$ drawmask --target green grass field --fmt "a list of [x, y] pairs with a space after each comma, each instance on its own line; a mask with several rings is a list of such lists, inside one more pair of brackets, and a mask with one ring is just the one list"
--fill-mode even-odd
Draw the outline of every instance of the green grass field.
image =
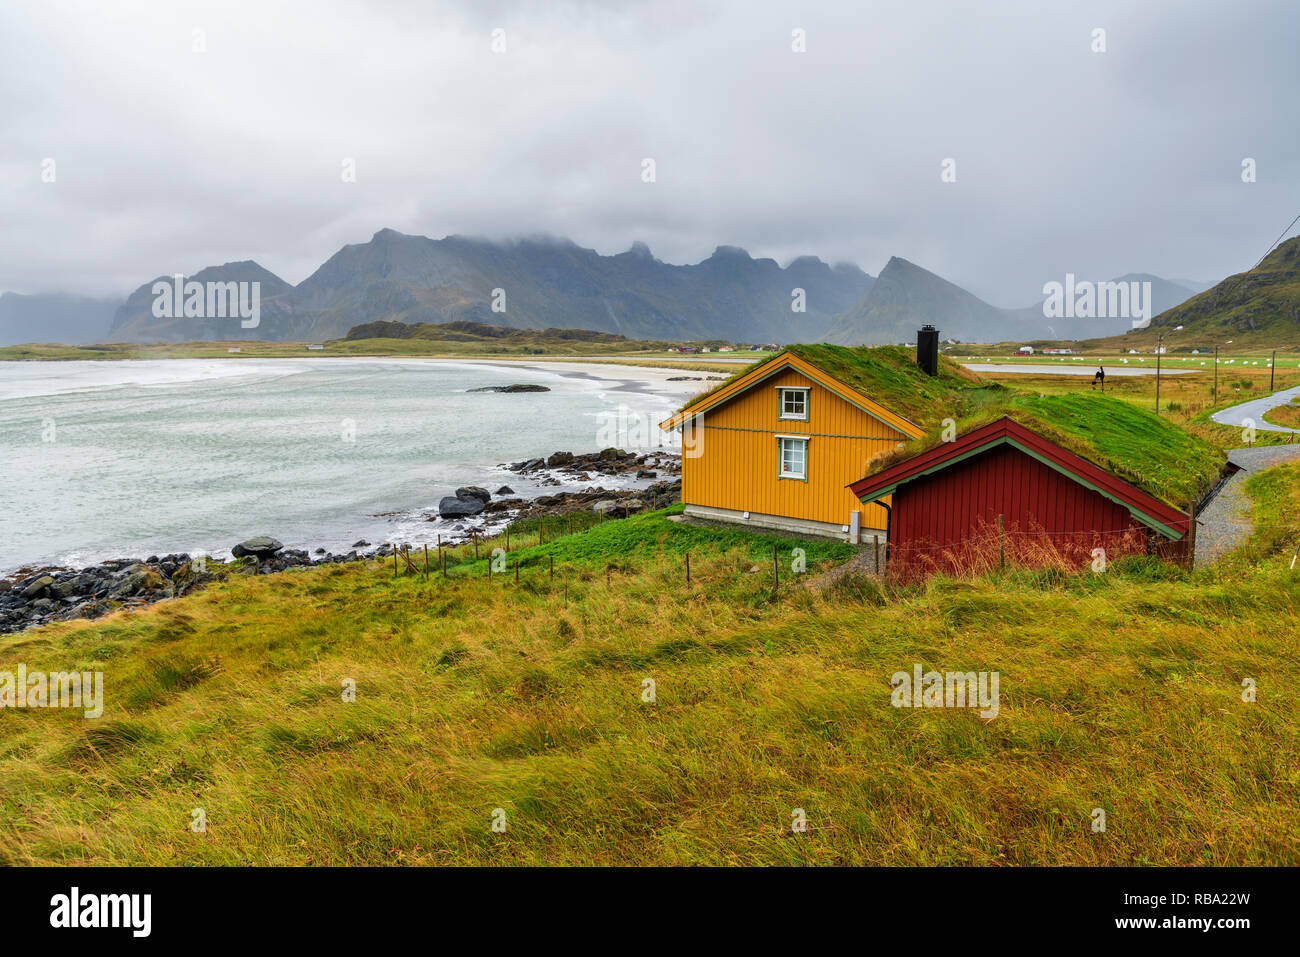
[[[1290, 466], [1252, 479], [1268, 532], [1214, 570], [1194, 572], [1134, 559], [1103, 574], [1019, 571], [905, 587], [849, 576], [824, 589], [806, 583], [847, 554], [847, 546], [679, 525], [659, 511], [538, 543], [522, 528], [501, 575], [460, 549], [449, 577], [395, 576], [391, 562], [358, 563], [262, 577], [233, 576], [203, 593], [92, 623], [64, 623], [0, 640], [0, 669], [103, 670], [107, 705], [98, 721], [55, 709], [0, 713], [0, 861], [11, 864], [1296, 864], [1300, 862], [1299, 574], [1286, 568], [1300, 528], [1300, 469]], [[889, 677], [913, 667], [1000, 672], [1000, 713], [989, 721], [966, 709], [894, 709]], [[792, 548], [807, 549], [808, 573], [792, 572]], [[784, 566], [780, 591], [772, 590], [772, 546]], [[807, 832], [791, 832], [796, 808], [807, 814]], [[1258, 700], [1243, 702], [1243, 680], [1256, 682]], [[1106, 811], [1106, 831], [1093, 831], [1094, 808]], [[355, 681], [356, 702], [341, 700], [346, 679]], [[205, 813], [206, 831], [191, 830], [195, 808]]]

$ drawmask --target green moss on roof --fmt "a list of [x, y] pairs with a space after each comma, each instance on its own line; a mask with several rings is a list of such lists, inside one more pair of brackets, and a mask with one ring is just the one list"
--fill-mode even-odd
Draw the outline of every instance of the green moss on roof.
[[730, 377], [713, 389], [690, 400], [681, 410], [688, 410], [737, 379], [767, 364], [780, 361], [787, 354], [799, 357], [893, 412], [926, 429], [937, 427], [944, 418], [960, 419], [1003, 397], [1009, 391], [1001, 385], [988, 382], [947, 357], [940, 356], [939, 374], [931, 378], [916, 366], [914, 349], [896, 346], [850, 347], [822, 344], [793, 345]]
[[961, 435], [1006, 415], [1077, 455], [1171, 505], [1183, 510], [1213, 485], [1227, 458], [1221, 450], [1160, 416], [1122, 400], [1089, 390], [1074, 394], [1037, 395], [991, 382], [942, 355], [938, 375], [930, 378], [915, 365], [915, 349], [896, 346], [850, 347], [823, 344], [791, 346], [734, 376], [684, 405], [684, 412], [742, 376], [791, 353], [926, 430], [926, 435], [873, 458], [867, 474], [873, 474], [940, 443], [944, 419], [954, 420]]
[[[1119, 399], [1088, 391], [1074, 394], [1039, 395], [1022, 392], [1009, 392], [1005, 401], [986, 408], [956, 425], [959, 436], [1006, 416], [1172, 506], [1183, 510], [1212, 486], [1225, 464], [1225, 454], [1218, 448], [1164, 418]], [[940, 443], [942, 435], [937, 431], [872, 459], [869, 474], [875, 474]]]

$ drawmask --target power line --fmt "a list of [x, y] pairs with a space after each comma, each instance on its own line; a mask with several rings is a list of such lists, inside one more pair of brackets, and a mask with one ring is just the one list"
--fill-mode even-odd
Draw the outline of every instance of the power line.
[[1300, 222], [1300, 215], [1298, 215], [1269, 247], [1259, 261], [1251, 268], [1257, 268], [1274, 248], [1277, 244], [1291, 229], [1297, 222]]

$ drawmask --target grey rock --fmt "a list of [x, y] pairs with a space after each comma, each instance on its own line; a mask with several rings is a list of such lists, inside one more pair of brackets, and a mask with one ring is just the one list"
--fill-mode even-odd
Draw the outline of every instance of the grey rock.
[[53, 597], [60, 599], [65, 599], [77, 594], [80, 590], [76, 580], [58, 582], [49, 588], [49, 594]]
[[269, 536], [259, 536], [247, 540], [236, 545], [232, 548], [232, 553], [235, 557], [240, 558], [251, 555], [260, 558], [271, 556], [284, 547], [281, 542]]
[[573, 453], [565, 451], [557, 451], [544, 461], [547, 467], [557, 467], [572, 464], [575, 459]]
[[619, 507], [619, 503], [611, 499], [597, 501], [592, 506], [592, 511], [597, 514], [605, 515], [617, 510]]
[[475, 497], [464, 497], [448, 496], [441, 499], [438, 506], [439, 515], [443, 518], [455, 518], [475, 516], [483, 512], [486, 506], [484, 501]]
[[503, 485], [496, 490], [495, 494], [499, 496], [506, 495], [515, 495], [514, 490], [507, 486]]
[[33, 599], [43, 594], [55, 584], [54, 579], [48, 575], [42, 575], [34, 580], [23, 589], [22, 593], [25, 598]]
[[491, 392], [500, 393], [520, 393], [547, 392], [551, 391], [549, 387], [533, 384], [513, 384], [505, 386], [493, 386], [481, 387], [467, 390], [468, 392], [475, 393]]
[[486, 489], [476, 486], [459, 487], [455, 493], [456, 497], [464, 499], [469, 498], [477, 499], [485, 505], [491, 498], [491, 494]]
[[118, 583], [112, 592], [112, 596], [117, 598], [133, 596], [144, 590], [149, 582], [149, 571], [146, 565], [136, 564], [127, 568], [122, 574]]

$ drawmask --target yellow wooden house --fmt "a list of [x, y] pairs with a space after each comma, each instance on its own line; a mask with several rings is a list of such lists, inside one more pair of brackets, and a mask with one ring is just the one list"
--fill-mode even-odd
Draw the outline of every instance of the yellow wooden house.
[[682, 432], [682, 500], [687, 515], [867, 543], [877, 534], [885, 538], [889, 500], [864, 506], [847, 486], [867, 473], [867, 463], [878, 454], [924, 434], [926, 429], [895, 409], [918, 409], [918, 400], [933, 397], [939, 383], [917, 368], [914, 351], [900, 347], [860, 348], [804, 345], [792, 346], [691, 401], [660, 427]]

